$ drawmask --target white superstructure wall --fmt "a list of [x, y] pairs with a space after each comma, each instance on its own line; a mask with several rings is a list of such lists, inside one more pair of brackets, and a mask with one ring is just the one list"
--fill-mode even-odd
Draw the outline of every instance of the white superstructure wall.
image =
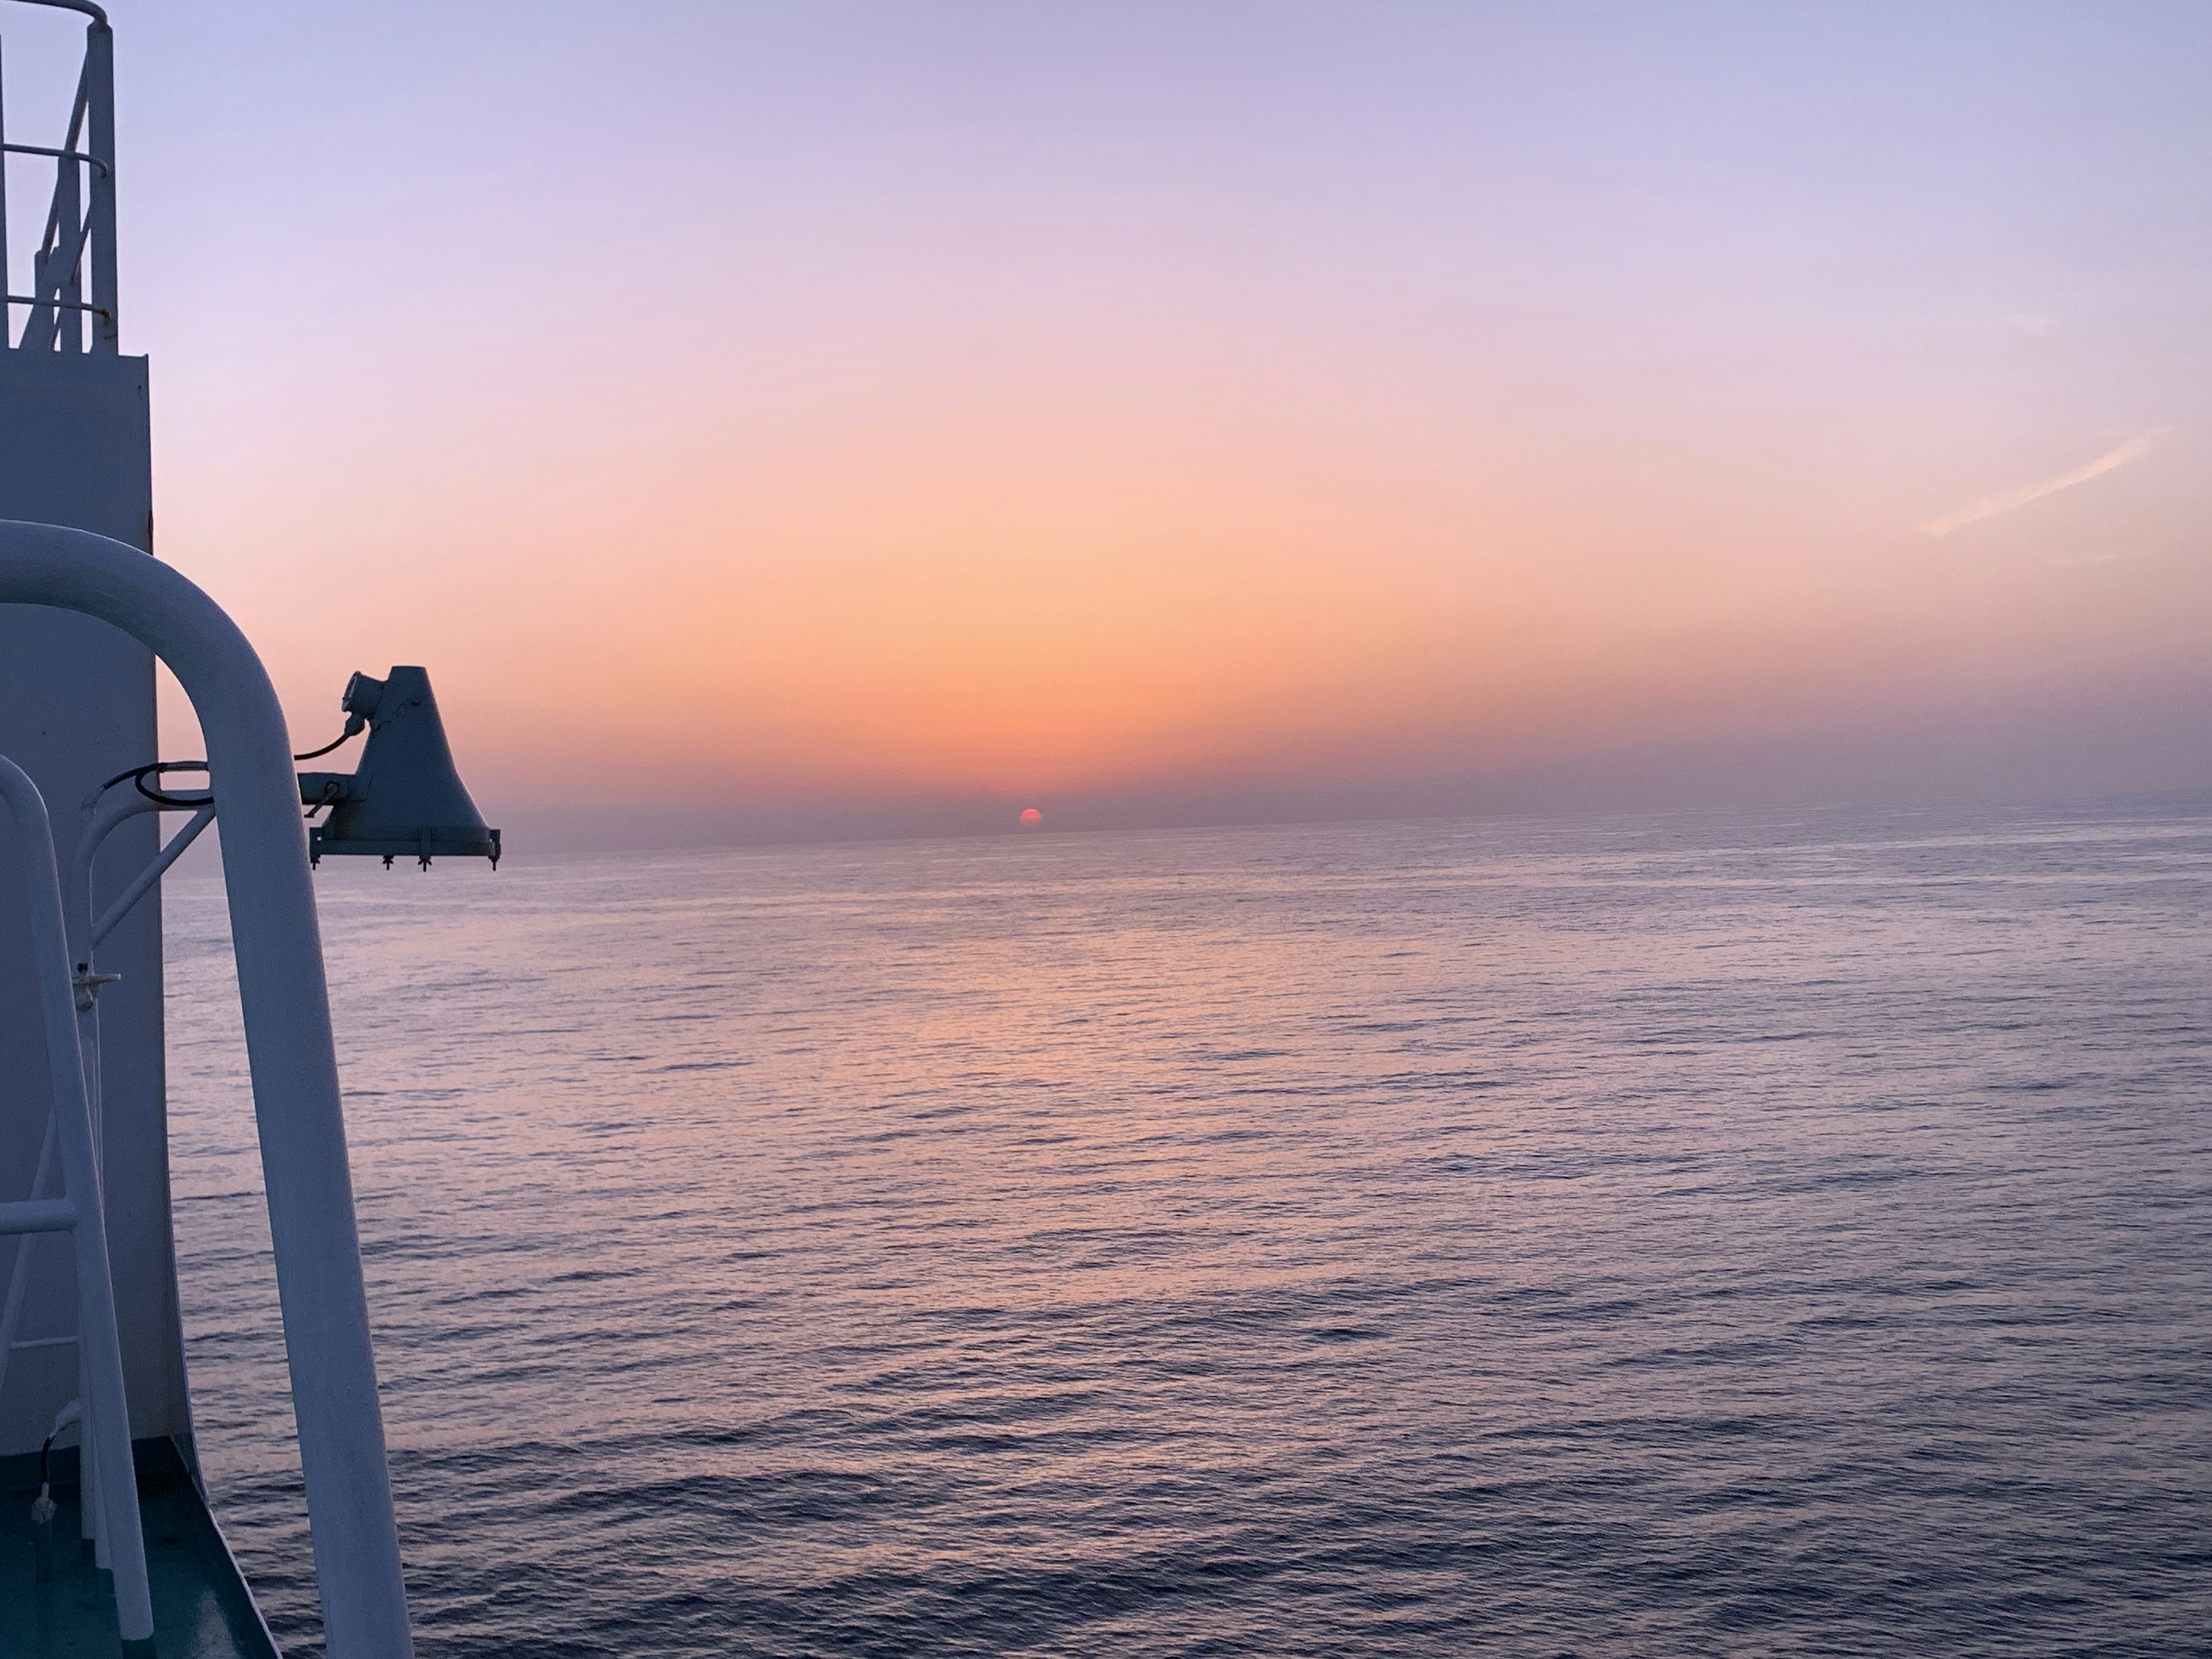
[[[99, 994], [100, 1111], [106, 1222], [133, 1437], [186, 1433], [189, 1425], [172, 1241], [167, 1167], [160, 894], [157, 887], [100, 947], [98, 969], [123, 975]], [[147, 361], [121, 356], [0, 349], [0, 518], [57, 524], [95, 532], [153, 551]], [[148, 649], [110, 626], [70, 611], [0, 605], [0, 750], [30, 774], [46, 799], [66, 872], [87, 793], [118, 772], [157, 759], [154, 664]], [[46, 1118], [50, 1089], [27, 952], [21, 881], [0, 881], [0, 1200], [27, 1196]], [[0, 1393], [0, 1455], [34, 1449], [57, 1410], [76, 1392], [76, 1352], [67, 1346], [21, 1348], [11, 1353]], [[75, 1332], [76, 1290], [68, 1249], [54, 1241], [0, 1240], [0, 1288], [21, 1249], [34, 1250], [19, 1340]], [[111, 901], [159, 849], [156, 816], [131, 818], [110, 836], [94, 872], [95, 908]], [[0, 820], [0, 854], [13, 870], [20, 856], [12, 826]]]

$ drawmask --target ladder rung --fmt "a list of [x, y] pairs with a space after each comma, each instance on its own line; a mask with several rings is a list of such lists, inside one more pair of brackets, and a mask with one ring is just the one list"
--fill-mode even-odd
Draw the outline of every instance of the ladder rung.
[[72, 1200], [64, 1198], [60, 1199], [21, 1200], [0, 1204], [0, 1236], [73, 1231], [78, 1221], [78, 1212]]

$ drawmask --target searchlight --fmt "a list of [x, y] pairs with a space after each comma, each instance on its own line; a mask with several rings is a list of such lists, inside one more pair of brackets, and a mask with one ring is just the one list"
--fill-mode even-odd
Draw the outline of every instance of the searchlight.
[[381, 856], [388, 868], [397, 856], [413, 856], [425, 870], [435, 856], [486, 857], [495, 869], [501, 853], [501, 831], [488, 827], [458, 774], [426, 670], [419, 666], [394, 666], [382, 680], [356, 672], [341, 698], [347, 721], [343, 741], [367, 727], [370, 734], [355, 773], [305, 772], [299, 774], [301, 799], [309, 809], [330, 808], [327, 820], [309, 829], [309, 861], [317, 865], [325, 854]]

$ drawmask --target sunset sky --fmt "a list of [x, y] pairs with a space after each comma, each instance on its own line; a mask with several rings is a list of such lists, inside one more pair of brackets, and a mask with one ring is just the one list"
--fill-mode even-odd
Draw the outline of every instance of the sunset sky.
[[[2212, 11], [2201, 4], [1471, 5], [171, 4], [118, 0], [125, 349], [152, 356], [159, 550], [232, 608], [271, 663], [305, 745], [331, 736], [347, 672], [425, 663], [486, 811], [570, 841], [1006, 827], [1033, 804], [1056, 826], [1286, 816], [2212, 787]], [[9, 137], [43, 143], [68, 88], [44, 70], [76, 22], [6, 8]], [[10, 173], [21, 249], [28, 174]]]

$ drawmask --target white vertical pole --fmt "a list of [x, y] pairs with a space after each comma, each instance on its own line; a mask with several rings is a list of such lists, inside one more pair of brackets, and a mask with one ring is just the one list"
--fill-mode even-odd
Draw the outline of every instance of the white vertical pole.
[[81, 1330], [79, 1346], [79, 1398], [81, 1401], [81, 1441], [80, 1521], [82, 1539], [93, 1546], [95, 1570], [104, 1577], [100, 1587], [105, 1591], [113, 1591], [114, 1559], [106, 1515], [105, 1492], [100, 1475], [102, 1434], [87, 1351]]
[[[104, 1170], [104, 1139], [101, 1120], [102, 1080], [97, 999], [92, 988], [76, 985], [76, 976], [89, 968], [90, 857], [81, 837], [77, 854], [71, 859], [64, 884], [64, 906], [76, 1018], [78, 1043], [95, 1158]], [[93, 1363], [90, 1350], [82, 1340], [80, 1320], [79, 1395], [83, 1411], [80, 1457], [84, 1476], [81, 1482], [80, 1527], [82, 1538], [93, 1545], [95, 1571], [110, 1577], [114, 1570], [113, 1547], [99, 1476], [100, 1437], [88, 1367]], [[106, 827], [122, 821], [118, 814]]]
[[47, 269], [49, 277], [57, 283], [55, 319], [58, 349], [65, 353], [82, 352], [84, 313], [74, 308], [82, 299], [82, 221], [81, 163], [72, 160], [57, 161], [56, 211], [59, 220], [58, 241]]
[[88, 26], [85, 65], [88, 100], [87, 151], [100, 164], [90, 168], [88, 224], [92, 303], [100, 309], [92, 313], [93, 351], [112, 355], [119, 351], [118, 259], [116, 244], [115, 149], [113, 92], [113, 35], [103, 18]]
[[100, 1176], [77, 1041], [72, 981], [58, 871], [46, 806], [33, 782], [13, 763], [0, 757], [0, 795], [15, 818], [22, 850], [31, 935], [66, 1190], [78, 1210], [72, 1231], [79, 1285], [79, 1352], [87, 1385], [85, 1446], [94, 1452], [94, 1477], [104, 1522], [100, 1534], [113, 1564], [118, 1626], [126, 1656], [152, 1655], [153, 1620], [131, 1451], [128, 1415], [101, 1202]]
[[[0, 295], [11, 291], [9, 266], [6, 194], [6, 162], [4, 151], [0, 151]], [[0, 300], [0, 349], [10, 349], [12, 339], [12, 308]], [[0, 62], [0, 143], [4, 143], [5, 132], [4, 104], [4, 64]]]

